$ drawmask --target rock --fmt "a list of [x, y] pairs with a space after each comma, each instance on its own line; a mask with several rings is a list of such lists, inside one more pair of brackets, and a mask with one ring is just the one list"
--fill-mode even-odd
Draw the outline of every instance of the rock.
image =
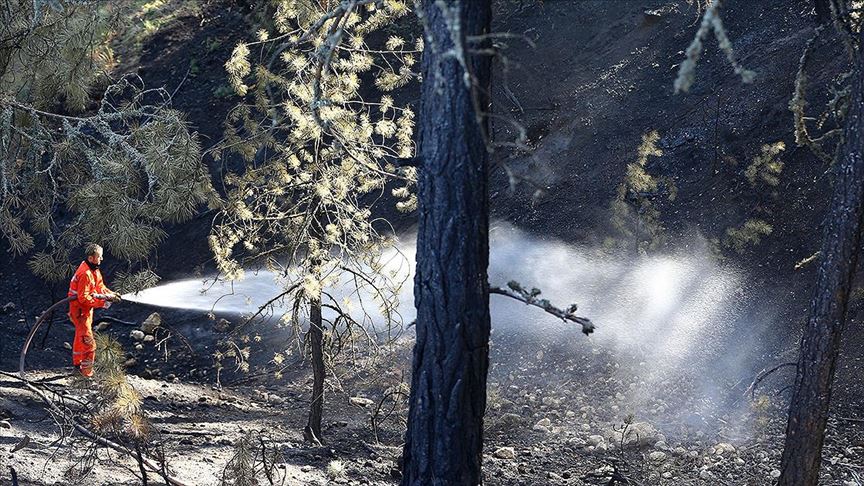
[[232, 326], [231, 322], [223, 318], [219, 318], [214, 325], [214, 330], [218, 332], [226, 332], [230, 330]]
[[98, 332], [100, 332], [104, 331], [110, 327], [111, 323], [107, 321], [101, 321], [92, 329]]
[[[636, 422], [627, 427], [625, 432], [624, 430], [623, 446], [638, 446], [640, 447], [653, 445], [661, 439], [660, 435], [656, 428], [647, 422]], [[606, 435], [615, 443], [621, 443], [622, 435], [622, 430], [613, 430]]]
[[520, 415], [512, 413], [503, 413], [499, 419], [500, 423], [507, 425], [515, 425], [521, 422], [522, 418]]
[[10, 429], [11, 427], [11, 425], [9, 421], [3, 420], [1, 421], [0, 422], [0, 429]]
[[592, 435], [587, 438], [587, 441], [588, 445], [596, 447], [600, 444], [605, 443], [605, 439], [600, 435]]
[[539, 424], [535, 424], [532, 428], [532, 430], [545, 433], [550, 433], [551, 431], [549, 428]]
[[699, 474], [700, 479], [706, 480], [711, 479], [713, 475], [712, 474], [708, 469], [702, 469]]
[[668, 445], [665, 441], [661, 440], [659, 440], [654, 444], [654, 448], [661, 450], [666, 450], [668, 449]]
[[673, 473], [669, 471], [665, 471], [667, 472], [664, 472], [660, 475], [665, 479], [670, 479], [673, 477]]
[[135, 329], [137, 330], [132, 330], [130, 333], [130, 337], [135, 340], [137, 341], [141, 341], [144, 339], [145, 333], [140, 330]]
[[578, 437], [574, 437], [570, 439], [569, 438], [568, 443], [572, 446], [578, 448], [582, 448], [587, 446], [587, 442], [584, 440]]
[[12, 302], [9, 302], [0, 307], [0, 312], [4, 313], [10, 313], [16, 309], [16, 305]]
[[373, 405], [374, 401], [370, 399], [363, 397], [349, 397], [349, 404], [354, 406], [365, 407], [369, 407]]
[[137, 364], [137, 360], [134, 358], [128, 358], [123, 364], [124, 367], [132, 367], [136, 365]]
[[500, 447], [493, 452], [493, 456], [500, 459], [513, 460], [516, 456], [515, 449], [512, 447]]
[[64, 342], [63, 345], [64, 348], [71, 351], [72, 347], [68, 342]]
[[285, 402], [285, 399], [279, 396], [274, 394], [270, 394], [269, 396], [269, 400], [268, 401], [275, 404], [280, 404]]
[[143, 338], [143, 342], [151, 342], [155, 341], [155, 337], [151, 334], [146, 334]]
[[549, 471], [547, 474], [547, 478], [553, 480], [560, 480], [561, 478], [561, 476], [553, 472]]
[[544, 418], [540, 420], [535, 424], [548, 428], [551, 427], [551, 420], [548, 418]]
[[134, 348], [137, 350], [143, 350], [143, 344], [139, 343], [134, 346]]
[[301, 471], [304, 472], [311, 472], [314, 468], [314, 467], [310, 465], [306, 465], [301, 467]]
[[727, 453], [734, 453], [736, 450], [734, 446], [728, 443], [718, 443], [715, 447], [715, 455], [723, 455]]
[[775, 479], [779, 478], [781, 474], [780, 470], [778, 469], [773, 469], [770, 474], [771, 477]]
[[160, 326], [162, 321], [159, 312], [153, 312], [148, 316], [140, 326], [140, 330], [145, 334], [152, 334], [155, 332], [156, 328]]
[[667, 457], [667, 453], [660, 451], [655, 451], [648, 454], [648, 459], [652, 462], [657, 463], [661, 463], [665, 461]]

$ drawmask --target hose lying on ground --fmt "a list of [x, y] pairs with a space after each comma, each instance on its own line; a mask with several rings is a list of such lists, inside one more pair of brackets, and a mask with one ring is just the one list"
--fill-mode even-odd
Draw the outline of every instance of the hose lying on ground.
[[[23, 378], [24, 374], [24, 370], [26, 354], [33, 339], [37, 331], [46, 318], [50, 315], [52, 315], [54, 310], [59, 307], [72, 301], [77, 299], [77, 295], [71, 295], [55, 303], [41, 314], [30, 331], [22, 348], [19, 363], [19, 373]], [[101, 316], [94, 324], [101, 322], [111, 322], [129, 325], [135, 325], [134, 323], [107, 316]]]

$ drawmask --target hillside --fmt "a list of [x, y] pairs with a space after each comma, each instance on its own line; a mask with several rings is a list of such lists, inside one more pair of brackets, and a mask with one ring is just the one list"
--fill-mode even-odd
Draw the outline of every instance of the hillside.
[[[778, 466], [791, 373], [781, 369], [752, 390], [748, 387], [760, 371], [794, 359], [815, 276], [815, 265], [795, 266], [818, 250], [831, 184], [829, 167], [795, 142], [790, 106], [800, 54], [817, 26], [809, 11], [794, 1], [728, 2], [722, 16], [740, 63], [757, 73], [753, 83], [743, 84], [711, 38], [697, 67], [695, 84], [689, 93], [675, 94], [672, 83], [700, 21], [697, 6], [683, 0], [620, 1], [497, 0], [493, 30], [513, 34], [496, 40], [502, 57], [495, 61], [492, 101], [494, 140], [512, 143], [524, 127], [528, 147], [497, 149], [490, 177], [492, 233], [491, 284], [502, 285], [511, 278], [538, 288], [556, 301], [576, 301], [599, 328], [591, 338], [518, 305], [494, 304], [484, 472], [489, 485], [610, 484], [617, 473], [640, 485], [769, 484]], [[168, 347], [141, 346], [121, 324], [108, 328], [133, 359], [127, 369], [166, 445], [176, 474], [191, 484], [215, 484], [247, 431], [264, 431], [281, 454], [277, 466], [285, 484], [397, 484], [405, 409], [394, 390], [410, 370], [412, 329], [378, 361], [369, 357], [361, 367], [334, 360], [338, 378], [328, 382], [325, 410], [326, 443], [320, 448], [302, 443], [310, 373], [302, 356], [291, 356], [282, 379], [272, 377], [272, 356], [296, 342], [281, 329], [260, 325], [249, 332], [260, 337], [248, 375], [229, 367], [220, 375], [224, 389], [216, 386], [213, 354], [223, 336], [203, 309], [172, 309], [127, 302], [106, 313], [138, 324], [155, 310], [173, 327]], [[223, 119], [239, 98], [231, 92], [222, 66], [236, 43], [250, 37], [258, 17], [252, 2], [236, 0], [160, 0], [140, 7], [116, 47], [120, 61], [115, 76], [134, 71], [150, 86], [165, 86], [206, 148], [221, 139]], [[864, 396], [861, 271], [839, 366], [821, 485], [864, 485]], [[54, 455], [55, 424], [12, 378], [0, 377], [0, 418], [12, 426], [0, 430], [0, 484], [5, 484], [8, 465], [16, 467], [21, 484], [71, 484], [68, 472], [84, 455]], [[65, 293], [64, 285], [47, 286], [30, 275], [24, 257], [12, 257], [2, 269], [0, 311], [0, 371], [17, 371], [19, 349], [36, 315]], [[152, 263], [166, 283], [212, 274], [214, 266], [206, 240], [213, 216], [205, 212], [187, 223], [171, 226]], [[616, 222], [615, 201], [646, 135], [654, 132], [658, 153], [647, 158], [644, 171], [664, 184], [647, 197], [658, 213], [656, 225], [638, 217]], [[53, 378], [71, 397], [88, 397], [87, 386], [66, 377], [71, 329], [58, 314], [50, 334], [32, 350], [27, 363], [35, 378]], [[140, 484], [134, 461], [95, 456], [82, 475], [98, 484]], [[750, 182], [746, 170], [767, 145], [783, 142], [778, 185]], [[827, 46], [813, 59], [810, 86], [830, 85], [849, 66]], [[403, 234], [405, 252], [411, 256], [415, 216], [395, 213], [386, 197], [377, 209]], [[763, 221], [771, 231], [735, 249], [728, 233], [751, 220]], [[395, 411], [372, 432], [377, 405], [392, 404]], [[216, 184], [232, 160], [216, 161], [205, 159]], [[827, 102], [829, 94], [813, 88], [809, 101], [814, 113]], [[32, 447], [10, 452], [24, 434], [33, 438]], [[242, 317], [228, 312], [216, 315], [237, 324]], [[112, 279], [111, 255], [106, 255], [106, 280]]]

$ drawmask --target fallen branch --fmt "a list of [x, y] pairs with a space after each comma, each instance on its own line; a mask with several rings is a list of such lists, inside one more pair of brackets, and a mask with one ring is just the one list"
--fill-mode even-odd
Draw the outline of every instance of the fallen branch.
[[489, 293], [506, 296], [522, 302], [539, 308], [565, 321], [570, 321], [578, 324], [582, 326], [582, 331], [585, 335], [589, 335], [594, 332], [595, 326], [590, 319], [574, 315], [577, 308], [577, 304], [572, 304], [566, 309], [561, 309], [553, 305], [546, 299], [541, 299], [537, 298], [541, 292], [539, 289], [533, 288], [529, 291], [523, 288], [518, 282], [510, 281], [507, 288], [489, 286]]
[[751, 398], [755, 398], [755, 392], [760, 382], [766, 378], [773, 373], [785, 367], [793, 366], [797, 367], [797, 362], [785, 362], [773, 367], [769, 369], [763, 369], [756, 377], [749, 387], [745, 390], [744, 395], [746, 396], [750, 391], [751, 395]]
[[205, 432], [176, 431], [172, 431], [163, 429], [159, 429], [159, 434], [170, 435], [186, 436], [197, 437], [216, 437], [222, 434], [217, 434]]
[[[25, 387], [35, 394], [48, 406], [51, 411], [64, 418], [81, 434], [95, 443], [109, 448], [128, 456], [141, 463], [155, 473], [160, 474], [161, 470], [158, 464], [143, 455], [139, 459], [135, 451], [101, 436], [85, 427], [76, 421], [74, 417], [67, 411], [62, 409], [49, 398], [42, 390], [35, 386], [31, 381], [7, 372], [0, 371], [1, 375], [21, 381]], [[192, 486], [170, 476], [165, 475], [164, 477], [169, 484], [175, 486]]]
[[859, 423], [864, 423], [864, 419], [855, 418], [847, 417], [838, 417], [837, 420], [840, 420], [848, 422]]
[[[398, 397], [400, 396], [406, 399], [409, 397], [400, 387], [396, 387], [386, 392], [379, 401], [374, 412], [372, 414], [370, 418], [371, 425], [373, 430], [373, 434], [376, 444], [380, 446], [380, 442], [378, 432], [378, 424], [390, 417], [398, 405]], [[393, 398], [393, 405], [383, 418], [378, 419], [385, 401], [392, 396]]]

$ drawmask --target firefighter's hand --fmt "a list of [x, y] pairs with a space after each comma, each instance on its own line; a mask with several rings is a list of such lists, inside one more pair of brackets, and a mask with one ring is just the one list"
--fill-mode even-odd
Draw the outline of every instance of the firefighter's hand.
[[116, 293], [113, 293], [109, 294], [109, 300], [112, 302], [120, 302], [122, 299], [121, 295]]

